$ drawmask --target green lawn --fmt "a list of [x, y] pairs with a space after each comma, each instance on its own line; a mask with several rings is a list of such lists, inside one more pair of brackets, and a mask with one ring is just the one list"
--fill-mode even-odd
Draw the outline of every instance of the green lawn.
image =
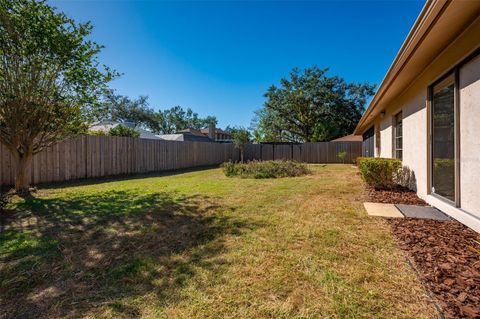
[[29, 199], [17, 199], [11, 207], [15, 212], [2, 217], [0, 242], [0, 318], [19, 318], [87, 317], [92, 318], [419, 318], [433, 318], [435, 314], [413, 272], [408, 268], [385, 223], [381, 220], [367, 218], [362, 206], [362, 184], [355, 169], [348, 165], [311, 166], [315, 174], [304, 177], [263, 180], [228, 178], [218, 169], [213, 169], [159, 176], [41, 189]]

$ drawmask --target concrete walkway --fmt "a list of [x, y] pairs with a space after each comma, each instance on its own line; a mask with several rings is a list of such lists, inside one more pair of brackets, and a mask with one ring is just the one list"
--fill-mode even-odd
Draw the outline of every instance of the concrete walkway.
[[403, 218], [404, 216], [395, 206], [394, 204], [377, 203], [365, 202], [364, 205], [368, 215], [371, 216], [385, 217], [392, 218]]
[[445, 221], [451, 219], [450, 217], [434, 207], [430, 207], [411, 205], [399, 204], [395, 205], [404, 216], [410, 218], [429, 219]]
[[364, 206], [369, 216], [376, 216], [390, 218], [403, 218], [405, 217], [409, 218], [428, 219], [444, 221], [452, 219], [451, 218], [439, 210], [433, 207], [417, 206], [416, 205], [394, 204], [377, 203], [365, 202]]

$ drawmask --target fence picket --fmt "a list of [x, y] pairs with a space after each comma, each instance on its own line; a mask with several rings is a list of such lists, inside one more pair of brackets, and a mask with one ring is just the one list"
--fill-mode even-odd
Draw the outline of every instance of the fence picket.
[[[98, 177], [113, 175], [137, 173], [143, 173], [219, 164], [226, 161], [237, 161], [241, 158], [239, 151], [231, 144], [192, 142], [182, 142], [158, 140], [145, 140], [123, 137], [79, 136], [59, 143], [34, 156], [27, 175], [33, 184], [39, 183]], [[351, 163], [362, 154], [362, 142], [321, 142], [292, 145], [249, 144], [245, 152], [245, 160], [265, 160], [280, 159], [293, 160], [311, 163], [342, 163], [337, 155], [341, 150], [348, 152], [344, 162]], [[0, 185], [12, 185], [14, 181], [15, 167], [13, 157], [7, 148], [0, 144]]]

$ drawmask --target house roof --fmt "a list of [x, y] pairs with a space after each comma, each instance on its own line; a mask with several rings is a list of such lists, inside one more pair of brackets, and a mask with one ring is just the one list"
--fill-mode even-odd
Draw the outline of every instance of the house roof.
[[202, 134], [203, 135], [196, 135], [192, 134], [189, 132], [183, 132], [185, 133], [168, 134], [164, 134], [158, 135], [159, 138], [164, 140], [177, 141], [189, 141], [208, 142], [212, 142], [212, 140], [208, 137]]
[[385, 109], [387, 105], [404, 92], [415, 80], [435, 59], [445, 49], [476, 19], [480, 16], [480, 1], [459, 1], [433, 0], [426, 2], [409, 33], [386, 74], [375, 95], [356, 128], [354, 134], [360, 135], [370, 127], [376, 116]]
[[361, 135], [357, 135], [352, 134], [348, 135], [332, 140], [332, 142], [338, 142], [355, 141], [363, 141], [363, 139]]
[[180, 130], [175, 133], [177, 134], [190, 133], [190, 134], [198, 136], [204, 136], [204, 135], [201, 131], [201, 130], [196, 129], [192, 128], [188, 128], [186, 129]]
[[[218, 128], [216, 128], [215, 131], [215, 133], [220, 134], [224, 134], [231, 135], [231, 133], [230, 133]], [[208, 136], [209, 131], [208, 127], [200, 130], [203, 134], [207, 134]]]
[[158, 137], [163, 140], [178, 141], [183, 141], [183, 138], [184, 134], [162, 134], [158, 135]]
[[102, 121], [94, 123], [90, 128], [90, 130], [95, 131], [101, 131], [108, 132], [110, 129], [115, 127], [119, 125], [123, 125], [132, 128], [137, 131], [140, 135], [139, 138], [148, 139], [160, 139], [158, 136], [151, 132], [131, 124], [132, 123], [122, 123], [114, 121], [108, 120], [104, 120], [106, 121]]

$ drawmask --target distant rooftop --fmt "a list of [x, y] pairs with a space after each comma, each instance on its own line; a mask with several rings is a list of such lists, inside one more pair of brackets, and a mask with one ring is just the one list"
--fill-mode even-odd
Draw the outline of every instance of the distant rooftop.
[[174, 134], [163, 134], [157, 135], [160, 139], [174, 141], [189, 141], [208, 142], [213, 142], [209, 137], [202, 134], [199, 135], [190, 133], [191, 132], [185, 131], [187, 132], [183, 132]]
[[[189, 133], [198, 136], [205, 136], [202, 131], [204, 130], [200, 130], [192, 128], [188, 128], [186, 129], [180, 130], [176, 132], [176, 134], [183, 133]], [[206, 133], [208, 136], [208, 129], [206, 129]]]
[[115, 121], [110, 120], [106, 120], [104, 121], [100, 121], [93, 124], [90, 128], [91, 131], [102, 131], [107, 132], [111, 129], [119, 125], [123, 125], [124, 126], [129, 127], [135, 130], [140, 134], [139, 138], [148, 139], [160, 139], [159, 137], [152, 132], [136, 126], [135, 125], [134, 123], [128, 122], [123, 123]]
[[361, 135], [357, 135], [352, 134], [348, 135], [332, 140], [332, 142], [338, 142], [355, 141], [363, 141], [363, 139]]

